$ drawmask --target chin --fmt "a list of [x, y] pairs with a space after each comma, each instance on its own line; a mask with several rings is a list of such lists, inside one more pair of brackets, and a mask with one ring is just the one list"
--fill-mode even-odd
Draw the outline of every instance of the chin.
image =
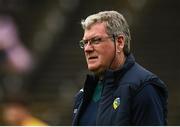
[[96, 66], [92, 66], [88, 65], [88, 70], [93, 71], [91, 72], [95, 72], [98, 71], [98, 67]]
[[88, 66], [88, 70], [92, 72], [96, 75], [102, 74], [103, 70], [102, 68], [98, 67], [92, 67]]
[[88, 66], [88, 70], [89, 70], [93, 72], [97, 71], [97, 68], [89, 67]]

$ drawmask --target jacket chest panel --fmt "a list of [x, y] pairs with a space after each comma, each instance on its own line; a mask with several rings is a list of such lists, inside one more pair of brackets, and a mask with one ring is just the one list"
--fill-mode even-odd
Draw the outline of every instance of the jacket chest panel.
[[113, 88], [106, 90], [106, 88], [104, 89], [99, 106], [99, 108], [97, 118], [97, 125], [117, 125], [118, 122], [118, 125], [128, 125], [128, 124], [130, 120], [128, 119], [130, 114], [130, 100], [129, 91], [128, 87], [126, 87], [122, 86], [124, 87], [114, 88]]

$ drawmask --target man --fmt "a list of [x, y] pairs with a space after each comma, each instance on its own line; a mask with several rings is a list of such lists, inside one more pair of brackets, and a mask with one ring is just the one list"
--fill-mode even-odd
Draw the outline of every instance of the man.
[[80, 46], [84, 51], [88, 67], [88, 68], [94, 75], [88, 75], [84, 85], [83, 89], [79, 91], [75, 98], [74, 112], [73, 117], [73, 125], [142, 125], [167, 125], [166, 117], [167, 119], [167, 92], [166, 87], [162, 81], [155, 75], [136, 63], [132, 53], [130, 53], [130, 42], [131, 38], [128, 24], [124, 18], [121, 14], [115, 11], [105, 11], [95, 14], [91, 15], [81, 22], [84, 32], [83, 40], [80, 42]]

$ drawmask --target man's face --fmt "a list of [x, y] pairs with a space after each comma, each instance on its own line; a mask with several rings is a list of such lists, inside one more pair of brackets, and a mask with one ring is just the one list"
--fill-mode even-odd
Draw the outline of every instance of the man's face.
[[85, 55], [88, 67], [89, 70], [95, 73], [100, 73], [109, 68], [111, 62], [112, 62], [114, 54], [115, 48], [111, 37], [108, 36], [106, 31], [105, 24], [103, 23], [96, 23], [89, 28], [91, 29], [87, 29], [84, 31], [84, 35], [83, 40], [96, 39], [100, 38], [99, 39], [99, 43], [97, 44], [90, 44], [88, 41], [88, 43], [84, 48]]

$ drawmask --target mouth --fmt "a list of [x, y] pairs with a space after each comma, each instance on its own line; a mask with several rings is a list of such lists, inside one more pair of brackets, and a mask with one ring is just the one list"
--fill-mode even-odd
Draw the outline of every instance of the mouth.
[[88, 57], [88, 60], [94, 60], [98, 59], [98, 56], [92, 56]]

